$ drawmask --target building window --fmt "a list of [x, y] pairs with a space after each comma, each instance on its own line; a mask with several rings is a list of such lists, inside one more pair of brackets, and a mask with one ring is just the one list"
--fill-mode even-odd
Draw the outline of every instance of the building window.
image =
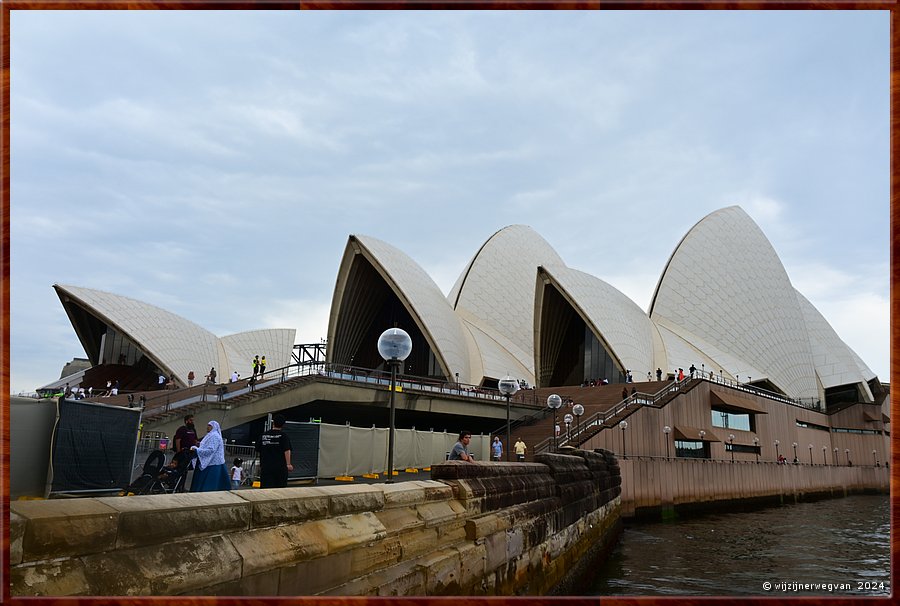
[[712, 407], [712, 423], [714, 427], [742, 430], [745, 431], [755, 431], [755, 427], [753, 415], [749, 414], [739, 414]]
[[728, 452], [742, 453], [761, 454], [761, 446], [756, 446], [737, 444], [733, 444], [726, 442], [725, 445], [725, 451]]
[[709, 450], [708, 445], [705, 441], [683, 440], [675, 440], [675, 451], [676, 457], [695, 458], [709, 458]]
[[829, 428], [828, 427], [810, 423], [798, 420], [796, 420], [796, 426], [804, 428], [808, 428], [828, 432]]
[[832, 431], [836, 433], [849, 433], [858, 434], [873, 435], [877, 435], [881, 434], [881, 431], [875, 430], [858, 429], [846, 428], [832, 428]]

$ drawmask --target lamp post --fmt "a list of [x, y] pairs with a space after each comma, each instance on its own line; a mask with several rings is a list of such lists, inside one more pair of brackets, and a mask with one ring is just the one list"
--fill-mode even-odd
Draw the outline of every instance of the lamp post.
[[575, 415], [576, 421], [576, 434], [580, 436], [580, 418], [584, 413], [584, 407], [580, 404], [575, 404], [572, 409], [572, 413]]
[[547, 399], [547, 406], [553, 410], [553, 416], [554, 424], [552, 430], [553, 436], [554, 451], [557, 447], [557, 440], [555, 428], [556, 428], [557, 411], [562, 405], [562, 398], [556, 394], [551, 394]]
[[827, 450], [828, 450], [826, 446], [822, 446], [823, 458], [823, 466], [827, 466]]
[[760, 442], [758, 437], [754, 435], [753, 441], [755, 449], [756, 459], [756, 463], [758, 464], [759, 463], [759, 459], [760, 453], [759, 444]]
[[704, 429], [699, 431], [699, 436], [702, 443], [703, 449], [703, 453], [704, 457], [702, 458], [705, 458], [706, 452], [705, 437], [706, 433]]
[[847, 460], [847, 465], [850, 466], [850, 451], [849, 449], [845, 449], [845, 453]]
[[797, 457], [797, 450], [798, 444], [797, 442], [793, 442], [792, 447], [793, 445], [794, 456], [794, 460], [793, 462], [795, 463], [799, 461]]
[[812, 456], [813, 445], [811, 444], [808, 445], [810, 460], [810, 464], [813, 465], [813, 461]]
[[671, 426], [665, 425], [662, 430], [665, 436], [666, 454], [666, 459], [669, 460], [669, 434], [671, 431]]
[[566, 425], [566, 440], [568, 441], [570, 438], [570, 426], [574, 419], [572, 415], [567, 413], [564, 417], [564, 422]]
[[873, 462], [877, 467], [877, 460], [876, 456], [877, 452], [874, 448], [872, 451], [873, 458]]
[[508, 376], [498, 382], [498, 389], [506, 397], [506, 444], [505, 446], [507, 463], [510, 461], [510, 451], [511, 447], [510, 436], [510, 400], [511, 396], [518, 392], [519, 386], [518, 382]]
[[833, 465], [837, 466], [838, 464], [838, 459], [839, 449], [834, 447], [833, 452]]
[[623, 458], [627, 458], [625, 447], [625, 430], [627, 429], [628, 425], [627, 421], [621, 420], [618, 425], [622, 432], [623, 457]]
[[780, 461], [779, 444], [780, 444], [779, 440], [775, 439], [774, 444], [776, 451], [776, 461]]
[[391, 368], [391, 383], [389, 429], [388, 462], [388, 477], [385, 483], [393, 483], [393, 462], [395, 435], [395, 390], [397, 367], [411, 354], [412, 344], [410, 336], [403, 330], [395, 327], [384, 331], [378, 339], [377, 346], [379, 354]]
[[731, 462], [734, 463], [734, 456], [733, 441], [735, 437], [733, 434], [729, 434], [729, 442], [731, 454]]

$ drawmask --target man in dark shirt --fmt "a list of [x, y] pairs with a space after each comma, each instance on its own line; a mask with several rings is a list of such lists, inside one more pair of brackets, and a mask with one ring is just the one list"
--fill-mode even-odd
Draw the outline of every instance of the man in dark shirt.
[[[174, 439], [174, 446], [175, 456], [189, 456], [193, 457], [193, 452], [191, 448], [199, 443], [194, 425], [194, 416], [189, 414], [184, 416], [184, 425], [176, 431]], [[179, 485], [179, 492], [184, 492], [188, 481], [187, 475], [185, 475], [185, 480]]]
[[260, 454], [260, 488], [287, 487], [288, 472], [294, 470], [291, 461], [291, 451], [292, 447], [289, 436], [283, 432], [282, 428], [286, 420], [283, 414], [276, 414], [273, 418], [273, 426], [270, 430], [263, 433], [257, 446], [257, 450]]

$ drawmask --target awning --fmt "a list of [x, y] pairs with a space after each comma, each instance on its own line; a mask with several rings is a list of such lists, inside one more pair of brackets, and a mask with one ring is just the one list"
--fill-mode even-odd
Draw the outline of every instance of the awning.
[[700, 433], [701, 429], [693, 427], [681, 425], [676, 425], [674, 428], [674, 433], [675, 439], [696, 441], [701, 440], [707, 442], [721, 442], [712, 431], [711, 429], [704, 429], [705, 435], [701, 438]]
[[867, 421], [872, 421], [874, 422], [881, 421], [884, 415], [879, 412], [871, 412], [865, 409], [863, 412], [864, 419]]
[[727, 410], [741, 413], [762, 414], [767, 414], [767, 411], [750, 399], [727, 393], [711, 390], [712, 402], [713, 405]]

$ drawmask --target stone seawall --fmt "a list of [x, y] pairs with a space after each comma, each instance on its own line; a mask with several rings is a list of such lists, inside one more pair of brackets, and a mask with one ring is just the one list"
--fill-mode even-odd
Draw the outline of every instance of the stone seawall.
[[446, 463], [432, 467], [432, 480], [389, 484], [311, 487], [186, 494], [12, 502], [10, 509], [10, 584], [12, 596], [143, 595], [539, 595], [577, 592], [585, 570], [604, 557], [620, 532], [621, 478], [617, 461], [608, 453], [576, 451], [571, 455], [546, 454], [533, 463]]

